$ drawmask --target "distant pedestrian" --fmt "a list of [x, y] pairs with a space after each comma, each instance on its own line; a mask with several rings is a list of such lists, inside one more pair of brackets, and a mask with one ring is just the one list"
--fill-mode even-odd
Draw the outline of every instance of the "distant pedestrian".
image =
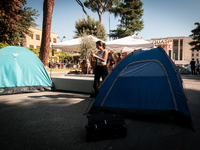
[[95, 70], [97, 63], [96, 59], [93, 57], [92, 56], [91, 65], [93, 74], [95, 74]]
[[108, 60], [107, 58], [108, 62], [107, 63], [108, 73], [110, 73], [110, 72], [113, 68], [115, 64], [115, 61], [113, 57], [112, 58], [112, 53], [109, 52], [108, 55]]
[[196, 66], [196, 74], [200, 74], [200, 69], [199, 71], [200, 66], [199, 61], [197, 61]]
[[50, 60], [49, 63], [49, 68], [53, 68], [53, 64]]
[[190, 61], [192, 75], [196, 74], [195, 73], [195, 64], [197, 62], [195, 62], [193, 57], [191, 63]]
[[121, 58], [121, 53], [116, 54], [118, 55], [117, 63], [121, 61], [122, 57]]
[[86, 60], [83, 60], [83, 61], [80, 66], [81, 70], [84, 74], [87, 74], [87, 65]]

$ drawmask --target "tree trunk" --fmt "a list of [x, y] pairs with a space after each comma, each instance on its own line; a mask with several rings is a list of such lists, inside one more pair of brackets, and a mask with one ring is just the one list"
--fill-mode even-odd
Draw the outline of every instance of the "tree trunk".
[[44, 0], [43, 7], [43, 22], [42, 33], [42, 37], [41, 44], [40, 53], [39, 57], [42, 62], [46, 68], [47, 65], [48, 66], [49, 51], [50, 47], [50, 42], [51, 26], [52, 16], [54, 4], [55, 0]]
[[86, 14], [87, 18], [89, 18], [89, 16], [87, 12], [85, 11], [84, 6], [80, 0], [76, 0], [77, 3], [81, 6], [84, 13]]

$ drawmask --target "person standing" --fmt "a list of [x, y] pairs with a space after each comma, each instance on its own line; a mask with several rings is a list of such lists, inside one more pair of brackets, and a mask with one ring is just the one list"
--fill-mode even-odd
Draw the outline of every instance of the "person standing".
[[115, 64], [115, 61], [113, 57], [112, 58], [112, 53], [108, 53], [108, 58], [109, 60], [107, 62], [108, 73], [110, 73], [110, 72], [113, 68]]
[[96, 63], [97, 63], [95, 58], [93, 56], [91, 62], [92, 69], [92, 73], [95, 74]]
[[122, 57], [121, 58], [121, 53], [116, 54], [118, 55], [117, 63], [121, 61]]
[[194, 59], [193, 57], [191, 63], [190, 61], [192, 75], [195, 74], [195, 65], [196, 61], [195, 63]]
[[108, 54], [107, 63], [107, 65], [111, 58], [112, 59], [113, 59], [112, 54], [110, 51]]
[[99, 50], [97, 55], [95, 55], [92, 51], [91, 56], [96, 59], [97, 63], [95, 70], [95, 73], [93, 86], [93, 90], [90, 96], [91, 99], [96, 98], [97, 95], [99, 90], [99, 86], [100, 78], [102, 77], [103, 82], [104, 80], [108, 74], [108, 69], [106, 63], [108, 55], [108, 53], [106, 49], [105, 48], [106, 44], [101, 41], [97, 41], [96, 44], [96, 48]]
[[87, 74], [87, 65], [86, 60], [83, 60], [83, 61], [80, 66], [81, 70], [84, 74]]

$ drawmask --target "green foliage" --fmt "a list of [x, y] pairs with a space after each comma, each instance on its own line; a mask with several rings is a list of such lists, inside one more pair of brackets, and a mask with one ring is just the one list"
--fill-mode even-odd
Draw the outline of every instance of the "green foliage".
[[91, 9], [92, 12], [97, 12], [97, 13], [99, 16], [99, 20], [101, 23], [101, 19], [105, 11], [107, 11], [113, 7], [113, 5], [118, 5], [121, 0], [85, 0], [84, 5], [86, 7], [89, 9]]
[[34, 9], [33, 8], [33, 11], [31, 7], [24, 7], [20, 10], [20, 14], [22, 17], [17, 24], [18, 24], [18, 34], [14, 40], [19, 42], [19, 43], [23, 44], [24, 38], [25, 40], [26, 35], [31, 36], [32, 33], [29, 29], [29, 27], [34, 27], [39, 26], [35, 23], [35, 19], [37, 19], [38, 15], [39, 17], [38, 11]]
[[81, 43], [80, 47], [81, 49], [81, 53], [80, 53], [82, 58], [84, 59], [88, 59], [86, 58], [90, 59], [91, 55], [91, 51], [92, 52], [96, 53], [97, 51], [96, 46], [96, 42], [92, 39], [94, 38], [86, 36], [86, 33], [81, 39]]
[[88, 18], [88, 19], [83, 18], [82, 20], [78, 19], [80, 20], [76, 21], [75, 25], [76, 31], [75, 29], [75, 34], [74, 38], [80, 37], [84, 35], [82, 34], [91, 35], [92, 35], [104, 41], [106, 41], [106, 32], [105, 27], [100, 23], [102, 22], [96, 21], [92, 18]]
[[115, 17], [121, 17], [120, 22], [117, 29], [115, 30], [111, 30], [111, 32], [109, 36], [114, 39], [121, 38], [127, 36], [133, 35], [136, 31], [140, 31], [142, 30], [144, 25], [143, 24], [142, 15], [143, 17], [143, 8], [142, 10], [143, 3], [140, 1], [142, 0], [124, 0], [124, 1], [120, 3], [120, 5], [115, 7], [111, 9], [110, 10], [111, 13], [114, 13]]
[[55, 57], [53, 62], [56, 63], [58, 59], [59, 58]]
[[192, 34], [190, 36], [192, 37], [193, 41], [188, 44], [192, 46], [191, 50], [195, 50], [199, 51], [200, 49], [200, 23], [198, 22], [197, 22], [194, 24], [198, 26], [190, 32], [192, 32]]
[[[60, 53], [58, 51], [54, 51], [54, 54], [57, 55]], [[50, 52], [51, 52], [51, 51], [50, 50]]]
[[101, 10], [101, 12], [104, 11], [100, 9], [104, 9], [102, 8], [106, 7], [106, 11], [112, 8], [113, 5], [115, 5], [119, 4], [120, 0], [85, 0], [84, 5], [86, 7], [89, 9], [91, 9], [91, 11], [96, 12], [98, 11], [96, 10]]
[[4, 47], [8, 46], [10, 45], [6, 43], [4, 44], [5, 43], [0, 43], [0, 49]]
[[62, 63], [72, 62], [73, 61], [78, 62], [79, 58], [80, 58], [80, 54], [74, 54], [63, 52], [58, 51], [54, 51], [54, 53], [56, 57], [51, 58], [51, 56], [49, 56], [49, 60], [53, 60], [51, 61], [55, 63], [57, 62]]
[[73, 56], [73, 58], [71, 58], [75, 61], [73, 62], [78, 62], [80, 58], [80, 56]]
[[59, 62], [65, 63], [63, 62], [68, 62], [68, 55], [70, 54], [63, 52], [58, 52], [59, 60]]
[[0, 30], [0, 42], [6, 43], [14, 45], [23, 44], [24, 39], [26, 35], [30, 35], [29, 27], [34, 27], [38, 24], [35, 23], [35, 18], [36, 20], [39, 15], [37, 13], [39, 12], [34, 9], [33, 8], [33, 11], [31, 7], [27, 7], [25, 6], [26, 2], [26, 0], [14, 0], [16, 1], [8, 0], [1, 0], [0, 3], [0, 9], [1, 7], [0, 16], [0, 25], [1, 23]]
[[68, 53], [68, 61], [65, 62], [78, 62], [80, 58], [81, 55], [77, 53]]
[[30, 50], [35, 54], [37, 54], [35, 55], [39, 57], [40, 49], [37, 49], [28, 47], [29, 51]]

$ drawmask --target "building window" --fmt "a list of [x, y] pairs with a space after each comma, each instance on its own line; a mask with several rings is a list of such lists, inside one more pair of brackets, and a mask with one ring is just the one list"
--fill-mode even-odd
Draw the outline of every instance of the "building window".
[[40, 40], [40, 35], [36, 35], [36, 40]]
[[172, 58], [171, 55], [171, 50], [169, 50], [169, 57]]
[[40, 46], [36, 46], [36, 49], [40, 49]]
[[53, 38], [53, 43], [57, 43], [56, 38]]
[[173, 59], [178, 60], [178, 40], [173, 40]]
[[33, 48], [34, 48], [34, 45], [31, 45], [28, 47]]
[[194, 53], [192, 53], [192, 57], [194, 57]]
[[180, 60], [182, 60], [182, 59], [183, 55], [182, 57], [183, 51], [183, 39], [181, 39], [180, 42]]

